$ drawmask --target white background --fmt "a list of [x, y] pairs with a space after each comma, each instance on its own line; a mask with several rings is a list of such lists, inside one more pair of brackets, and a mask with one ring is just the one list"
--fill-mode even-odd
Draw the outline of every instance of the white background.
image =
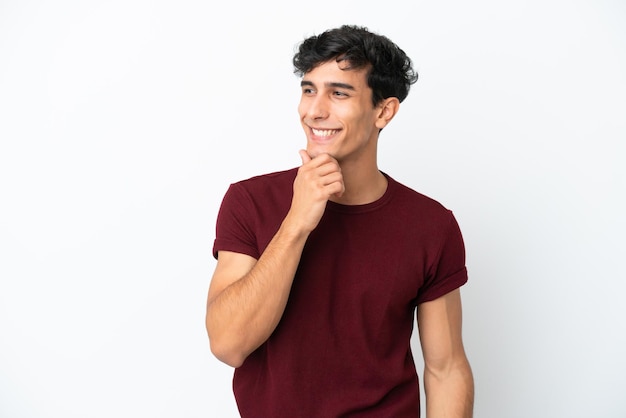
[[455, 212], [466, 239], [470, 283], [463, 289], [466, 346], [476, 378], [476, 418], [625, 417], [626, 409], [625, 245], [626, 181], [626, 3], [617, 0], [555, 1], [319, 1], [311, 3], [239, 2], [116, 0], [108, 2], [0, 0], [0, 417], [236, 417], [231, 388], [232, 370], [211, 357], [204, 328], [205, 297], [215, 260], [210, 255], [218, 206], [229, 183], [252, 175], [296, 166], [303, 138], [296, 116], [300, 84], [290, 65], [294, 48], [304, 37], [344, 23], [362, 24], [393, 39], [412, 57], [421, 76], [393, 123], [381, 135], [380, 167], [396, 179], [435, 198]]

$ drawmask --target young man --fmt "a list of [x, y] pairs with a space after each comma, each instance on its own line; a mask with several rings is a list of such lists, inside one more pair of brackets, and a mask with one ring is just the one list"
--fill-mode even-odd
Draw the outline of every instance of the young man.
[[219, 359], [235, 368], [233, 387], [241, 417], [418, 417], [420, 408], [418, 379], [410, 346], [415, 311], [425, 364], [424, 376], [427, 417], [471, 417], [473, 400], [473, 376], [462, 344], [460, 288], [467, 280], [463, 239], [452, 213], [437, 202], [398, 183], [377, 167], [377, 143], [381, 130], [393, 119], [417, 76], [407, 55], [387, 38], [360, 27], [343, 26], [304, 40], [293, 60], [297, 75], [302, 76], [299, 115], [307, 140], [300, 167], [247, 179], [231, 185], [224, 198], [218, 217], [213, 253], [218, 261], [209, 289], [206, 322], [212, 352]]

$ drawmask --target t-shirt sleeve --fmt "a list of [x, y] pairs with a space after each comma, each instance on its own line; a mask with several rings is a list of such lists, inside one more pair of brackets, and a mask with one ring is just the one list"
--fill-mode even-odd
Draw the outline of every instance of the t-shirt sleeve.
[[230, 251], [245, 254], [258, 259], [260, 256], [254, 231], [254, 213], [252, 199], [240, 183], [235, 183], [230, 185], [223, 199], [218, 213], [216, 225], [216, 236], [213, 246], [213, 256], [217, 259], [219, 250]]
[[434, 300], [458, 288], [466, 283], [468, 279], [467, 269], [465, 263], [465, 248], [463, 238], [458, 224], [452, 212], [449, 212], [449, 222], [446, 229], [443, 230], [443, 239], [437, 256], [429, 269], [423, 285], [418, 293], [417, 304]]

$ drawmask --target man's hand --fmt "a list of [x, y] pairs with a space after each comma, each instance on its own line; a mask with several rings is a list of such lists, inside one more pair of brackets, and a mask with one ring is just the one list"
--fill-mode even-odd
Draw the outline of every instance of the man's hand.
[[321, 154], [312, 159], [304, 149], [299, 151], [302, 161], [302, 165], [299, 169], [293, 187], [294, 193], [290, 210], [288, 216], [292, 221], [306, 232], [311, 232], [318, 224], [324, 212], [327, 202], [332, 196], [341, 197], [345, 190], [341, 169], [337, 160], [328, 154]]

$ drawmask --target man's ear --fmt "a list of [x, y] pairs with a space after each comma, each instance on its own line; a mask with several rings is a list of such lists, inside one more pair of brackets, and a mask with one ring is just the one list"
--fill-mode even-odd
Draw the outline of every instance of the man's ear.
[[381, 102], [377, 107], [379, 110], [378, 116], [375, 124], [378, 129], [382, 129], [391, 121], [398, 111], [400, 106], [400, 102], [398, 98], [394, 97], [389, 97]]

